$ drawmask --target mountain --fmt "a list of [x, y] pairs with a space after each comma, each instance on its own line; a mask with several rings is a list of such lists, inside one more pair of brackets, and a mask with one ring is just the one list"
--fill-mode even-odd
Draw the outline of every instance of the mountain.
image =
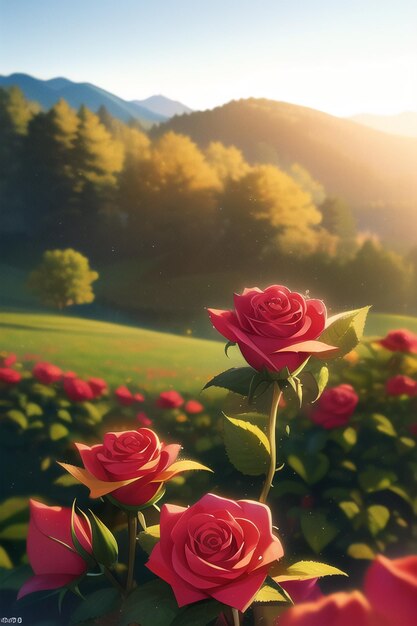
[[339, 118], [316, 110], [283, 102], [252, 98], [232, 102], [212, 110], [200, 111], [173, 118], [150, 131], [155, 137], [169, 130], [188, 135], [203, 149], [212, 141], [220, 141], [227, 145], [236, 145], [250, 163], [273, 163], [287, 170], [294, 163], [299, 163], [324, 185], [328, 194], [340, 196], [348, 201], [355, 213], [360, 228], [372, 230], [388, 241], [417, 242], [417, 180], [415, 175], [417, 162], [417, 139], [392, 135], [368, 128], [351, 120]]
[[105, 106], [111, 115], [126, 122], [134, 118], [146, 126], [166, 120], [167, 116], [154, 112], [139, 104], [127, 101], [90, 83], [77, 83], [61, 77], [45, 80], [38, 79], [26, 74], [16, 73], [9, 76], [0, 76], [0, 87], [5, 87], [17, 85], [28, 99], [37, 101], [46, 110], [50, 108], [61, 98], [65, 99], [73, 108], [77, 109], [83, 104], [93, 111], [97, 111], [101, 106]]
[[404, 112], [397, 115], [388, 116], [368, 114], [361, 114], [349, 118], [366, 126], [392, 134], [413, 137], [417, 137], [417, 112]]
[[144, 107], [149, 110], [166, 118], [170, 118], [174, 116], [193, 112], [190, 108], [180, 102], [172, 100], [162, 95], [155, 95], [143, 100], [134, 100], [133, 103]]

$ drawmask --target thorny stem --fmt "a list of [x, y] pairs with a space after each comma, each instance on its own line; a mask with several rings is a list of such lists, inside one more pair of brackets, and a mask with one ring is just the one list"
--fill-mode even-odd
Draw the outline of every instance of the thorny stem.
[[128, 539], [129, 543], [128, 564], [128, 570], [126, 588], [126, 592], [129, 593], [133, 586], [134, 566], [135, 562], [136, 548], [137, 526], [137, 516], [135, 512], [131, 512], [127, 512], [128, 524]]
[[273, 388], [273, 395], [268, 425], [268, 432], [267, 434], [270, 446], [270, 463], [267, 475], [259, 498], [259, 502], [264, 503], [266, 502], [276, 470], [276, 427], [278, 408], [282, 393], [277, 383], [274, 381]]

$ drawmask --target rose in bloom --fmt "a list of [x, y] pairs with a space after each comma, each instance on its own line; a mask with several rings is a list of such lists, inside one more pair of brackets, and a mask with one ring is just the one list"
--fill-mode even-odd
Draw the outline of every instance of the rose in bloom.
[[64, 390], [67, 396], [71, 401], [76, 402], [83, 402], [91, 400], [95, 397], [92, 389], [88, 383], [78, 378], [66, 377], [63, 384]]
[[15, 370], [12, 369], [7, 367], [2, 367], [4, 368], [0, 368], [0, 382], [3, 382], [7, 384], [17, 384], [21, 379], [21, 374]]
[[141, 412], [137, 414], [136, 418], [140, 425], [144, 427], [148, 427], [152, 425], [153, 422], [152, 421], [144, 412]]
[[406, 395], [410, 397], [413, 397], [417, 395], [417, 382], [411, 378], [407, 376], [403, 375], [397, 375], [387, 380], [386, 385], [385, 384], [386, 393], [391, 396], [397, 396]]
[[108, 390], [107, 384], [103, 379], [94, 377], [90, 377], [87, 381], [94, 395], [94, 397], [99, 397]]
[[377, 556], [366, 573], [364, 588], [366, 596], [378, 614], [385, 617], [391, 626], [415, 626], [417, 613], [417, 556], [410, 556], [393, 560], [389, 560], [383, 556]]
[[61, 369], [54, 365], [50, 363], [44, 362], [39, 362], [34, 366], [32, 373], [37, 380], [43, 384], [47, 385], [52, 384], [56, 382], [62, 378], [62, 373]]
[[359, 400], [358, 396], [353, 387], [348, 384], [343, 384], [335, 387], [326, 389], [321, 396], [310, 415], [312, 421], [326, 429], [331, 429], [348, 424], [350, 418], [354, 412]]
[[365, 597], [358, 590], [350, 593], [339, 592], [307, 603], [302, 603], [287, 610], [277, 619], [276, 626], [385, 626], [385, 622], [380, 620]]
[[417, 335], [406, 329], [398, 329], [389, 332], [379, 343], [388, 350], [409, 353], [417, 353]]
[[222, 310], [208, 309], [209, 316], [215, 328], [229, 341], [237, 343], [246, 361], [257, 370], [267, 369], [273, 371], [278, 371], [285, 367], [292, 371], [296, 369], [312, 354], [326, 356], [338, 349], [316, 340], [326, 327], [326, 307], [322, 301], [314, 299], [306, 300], [301, 294], [294, 292], [283, 286], [273, 285], [263, 291], [256, 287], [244, 290], [241, 295], [235, 294], [234, 299], [235, 310]]
[[[18, 595], [19, 598], [36, 591], [56, 589], [68, 585], [84, 574], [87, 570], [86, 561], [76, 552], [72, 541], [71, 530], [71, 509], [64, 507], [50, 507], [31, 499], [30, 504], [30, 520], [27, 541], [27, 552], [30, 564], [35, 575], [25, 582]], [[85, 550], [90, 554], [92, 553], [92, 534], [90, 525], [84, 518], [74, 513], [74, 528], [77, 539]]]
[[204, 410], [204, 406], [199, 402], [195, 400], [190, 400], [186, 402], [184, 406], [184, 410], [189, 414], [196, 414], [200, 413]]
[[162, 507], [160, 523], [160, 541], [152, 551], [147, 566], [152, 572], [170, 584], [180, 607], [208, 598], [214, 598], [243, 612], [250, 605], [267, 576], [270, 565], [283, 556], [283, 549], [279, 540], [273, 535], [270, 510], [266, 505], [251, 501], [234, 501], [211, 494], [206, 494], [195, 504], [188, 508], [168, 504]]
[[139, 393], [133, 394], [131, 392], [126, 386], [121, 386], [116, 389], [115, 394], [118, 401], [122, 406], [129, 406], [136, 402], [144, 402], [145, 399], [143, 395]]
[[16, 362], [17, 360], [17, 356], [13, 353], [1, 353], [0, 358], [0, 366], [3, 368], [9, 368], [13, 366]]
[[91, 497], [99, 497], [103, 495], [109, 495], [123, 505], [135, 507], [148, 503], [171, 477], [178, 472], [172, 466], [180, 451], [180, 445], [176, 444], [166, 445], [160, 441], [156, 433], [148, 428], [140, 428], [136, 430], [120, 432], [112, 432], [105, 434], [103, 443], [91, 447], [79, 443], [75, 444], [84, 465], [85, 470], [64, 464], [61, 465], [78, 479], [90, 488]]
[[161, 408], [169, 409], [173, 409], [178, 408], [184, 403], [183, 397], [175, 390], [161, 392], [157, 401], [157, 406]]

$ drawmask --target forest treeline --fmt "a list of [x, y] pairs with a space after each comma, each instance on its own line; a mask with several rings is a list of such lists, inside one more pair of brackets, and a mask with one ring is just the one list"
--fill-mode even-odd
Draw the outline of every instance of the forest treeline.
[[[212, 141], [203, 151], [187, 136], [169, 131], [152, 139], [137, 123], [126, 124], [114, 118], [103, 108], [96, 114], [84, 107], [75, 112], [63, 99], [47, 112], [25, 99], [18, 87], [0, 91], [0, 236], [2, 240], [31, 240], [44, 249], [71, 246], [88, 255], [99, 268], [115, 258], [119, 261], [143, 261], [149, 270], [142, 280], [164, 282], [180, 275], [216, 274], [220, 294], [230, 272], [240, 272], [247, 282], [273, 278], [285, 282], [291, 281], [299, 288], [318, 283], [335, 304], [355, 306], [366, 302], [386, 311], [415, 311], [417, 253], [411, 253], [406, 258], [384, 248], [376, 239], [358, 234], [350, 207], [340, 198], [328, 196], [322, 185], [296, 162], [285, 171], [274, 165], [248, 163], [236, 147]], [[131, 308], [139, 310], [142, 304], [140, 292], [131, 296]], [[215, 284], [210, 287], [216, 300]]]

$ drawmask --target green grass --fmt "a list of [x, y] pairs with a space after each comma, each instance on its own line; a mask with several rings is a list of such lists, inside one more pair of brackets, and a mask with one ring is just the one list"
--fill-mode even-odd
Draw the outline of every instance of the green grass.
[[[130, 380], [151, 391], [158, 391], [170, 388], [197, 393], [209, 378], [220, 371], [241, 363], [237, 350], [230, 350], [231, 359], [225, 357], [222, 342], [205, 340], [150, 331], [132, 327], [58, 315], [0, 311], [0, 350], [13, 351], [21, 357], [35, 355], [55, 363], [68, 370], [74, 370], [81, 376], [101, 376], [114, 386]], [[417, 318], [393, 315], [373, 314], [369, 319], [366, 330], [368, 336], [382, 336], [390, 329], [405, 327], [417, 333]]]

